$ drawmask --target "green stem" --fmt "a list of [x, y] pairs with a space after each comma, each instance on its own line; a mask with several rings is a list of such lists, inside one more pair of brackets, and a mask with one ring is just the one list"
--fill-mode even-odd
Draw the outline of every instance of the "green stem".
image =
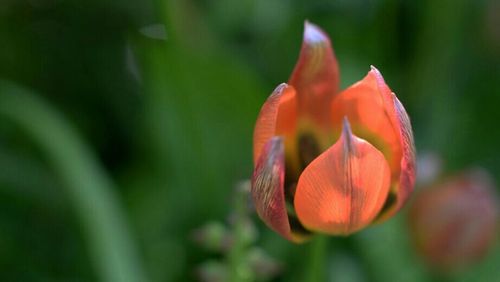
[[233, 244], [228, 254], [229, 270], [229, 281], [234, 282], [250, 282], [254, 280], [250, 267], [247, 260], [248, 256], [248, 248], [250, 243], [248, 239], [248, 234], [245, 234], [248, 230], [247, 226], [249, 218], [248, 217], [247, 203], [248, 197], [249, 184], [245, 182], [237, 186], [236, 197], [234, 206], [235, 212], [235, 216], [233, 230]]
[[61, 115], [34, 93], [11, 83], [0, 80], [0, 116], [12, 121], [28, 134], [39, 147], [61, 179], [68, 198], [72, 203], [81, 221], [88, 240], [91, 256], [102, 281], [146, 281], [132, 240], [123, 209], [120, 204], [114, 185], [97, 160], [94, 154], [82, 140], [73, 127], [68, 124]]
[[328, 251], [328, 239], [329, 239], [326, 235], [318, 234], [313, 240], [310, 244], [310, 251], [309, 266], [306, 272], [306, 276], [304, 281], [313, 282], [322, 282], [327, 281], [327, 260], [326, 262]]

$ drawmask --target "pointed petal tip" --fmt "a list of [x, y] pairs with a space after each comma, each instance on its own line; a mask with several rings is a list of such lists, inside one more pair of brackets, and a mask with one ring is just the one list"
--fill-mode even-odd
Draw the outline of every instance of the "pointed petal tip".
[[274, 89], [271, 95], [271, 96], [280, 95], [288, 89], [292, 88], [291, 87], [289, 84], [285, 83], [281, 83]]
[[299, 57], [292, 73], [288, 81], [289, 84], [294, 86], [300, 101], [298, 107], [301, 115], [306, 115], [321, 127], [328, 127], [329, 122], [328, 111], [328, 105], [333, 95], [338, 92], [339, 86], [339, 74], [338, 65], [331, 42], [328, 36], [322, 29], [306, 20], [305, 20], [303, 38]]
[[288, 84], [283, 82], [284, 83], [279, 84], [275, 89], [273, 92], [275, 93], [277, 92], [281, 92], [285, 89], [289, 87], [289, 85]]
[[380, 73], [378, 69], [373, 65], [370, 65], [371, 72], [372, 71]]
[[342, 137], [345, 143], [345, 149], [347, 150], [344, 152], [349, 154], [349, 153], [353, 152], [354, 148], [353, 134], [351, 128], [349, 121], [347, 117], [348, 116], [344, 116], [343, 120]]
[[343, 128], [342, 133], [345, 135], [352, 136], [352, 132], [350, 124], [347, 116], [344, 116], [343, 121]]
[[388, 88], [383, 77], [381, 73], [375, 66], [371, 65], [370, 64], [370, 69], [369, 74], [370, 74], [374, 75], [378, 85], [383, 88]]
[[329, 38], [323, 30], [316, 25], [306, 20], [304, 24], [304, 42], [314, 45], [315, 44], [319, 44], [324, 42], [329, 43]]

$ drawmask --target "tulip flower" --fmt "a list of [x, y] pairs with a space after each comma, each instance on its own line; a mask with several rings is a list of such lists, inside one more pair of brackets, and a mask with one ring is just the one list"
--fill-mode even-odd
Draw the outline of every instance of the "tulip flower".
[[255, 165], [252, 180], [252, 197], [258, 214], [269, 227], [284, 237], [295, 242], [305, 241], [313, 231], [335, 235], [347, 235], [360, 230], [375, 222], [381, 222], [393, 216], [405, 203], [412, 191], [415, 178], [415, 160], [412, 130], [405, 109], [387, 85], [379, 71], [373, 66], [364, 79], [339, 92], [339, 74], [337, 62], [328, 36], [317, 26], [306, 22], [300, 56], [289, 81], [278, 86], [263, 105], [255, 125], [253, 155]]
[[438, 270], [445, 271], [465, 266], [483, 257], [494, 241], [498, 228], [498, 201], [493, 184], [490, 177], [484, 170], [472, 170], [453, 177], [433, 186], [424, 189], [417, 194], [409, 209], [409, 221], [412, 238], [417, 249], [427, 262], [431, 266]]

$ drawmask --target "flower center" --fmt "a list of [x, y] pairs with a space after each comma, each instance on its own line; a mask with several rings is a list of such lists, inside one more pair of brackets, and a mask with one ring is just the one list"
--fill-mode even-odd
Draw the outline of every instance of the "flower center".
[[298, 140], [298, 153], [300, 165], [300, 169], [303, 170], [311, 162], [318, 156], [321, 154], [321, 149], [314, 135], [309, 133], [304, 133], [299, 135]]

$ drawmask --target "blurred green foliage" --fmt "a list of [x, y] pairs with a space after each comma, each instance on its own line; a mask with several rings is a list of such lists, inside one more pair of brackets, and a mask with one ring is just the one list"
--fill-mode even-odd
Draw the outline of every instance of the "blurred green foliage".
[[[436, 152], [442, 157], [448, 173], [473, 165], [482, 166], [500, 176], [500, 132], [497, 125], [500, 118], [500, 6], [496, 0], [395, 1], [343, 0], [333, 1], [217, 0], [115, 1], [1, 0], [0, 5], [0, 277], [2, 281], [187, 281], [194, 280], [194, 268], [212, 256], [190, 240], [191, 232], [208, 221], [224, 220], [231, 212], [234, 184], [252, 174], [251, 151], [253, 125], [261, 104], [277, 84], [288, 80], [300, 50], [303, 21], [307, 19], [323, 27], [331, 37], [341, 69], [342, 86], [346, 87], [364, 76], [371, 65], [377, 66], [405, 106], [412, 120], [418, 150]], [[392, 220], [348, 238], [330, 238], [328, 244], [315, 242], [328, 258], [322, 267], [331, 281], [496, 281], [500, 275], [500, 252], [497, 245], [483, 262], [459, 273], [444, 276], [433, 273], [416, 256], [408, 240], [404, 212]], [[308, 245], [292, 245], [259, 224], [258, 245], [284, 264], [284, 272], [274, 281], [301, 281], [308, 276]]]

